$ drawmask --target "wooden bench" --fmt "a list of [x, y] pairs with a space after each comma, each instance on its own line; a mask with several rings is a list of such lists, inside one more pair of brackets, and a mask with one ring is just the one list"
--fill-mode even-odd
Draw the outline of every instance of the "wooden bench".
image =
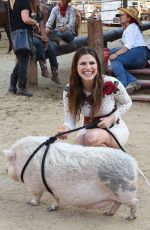
[[[141, 89], [147, 88], [150, 89], [150, 67], [146, 67], [148, 68], [139, 69], [129, 70], [129, 72], [133, 74], [135, 76], [136, 76], [138, 83], [142, 84], [141, 85]], [[141, 90], [139, 90], [139, 91], [135, 93], [137, 94], [132, 93], [134, 94], [130, 95], [131, 99], [134, 101], [150, 102], [150, 95], [149, 93], [145, 94], [146, 93], [141, 93]], [[112, 70], [113, 69], [110, 68], [106, 69], [106, 74], [110, 75], [111, 77], [113, 74]]]
[[[140, 82], [142, 86], [143, 87], [145, 88], [146, 87], [150, 88], [150, 67], [146, 67], [148, 68], [138, 69], [127, 70], [129, 71], [129, 72], [135, 76], [137, 76], [135, 77], [139, 80], [137, 81]], [[108, 74], [110, 76], [114, 75], [113, 74], [112, 70], [110, 67], [106, 69], [106, 74]]]
[[150, 102], [150, 95], [148, 94], [142, 94], [141, 93], [134, 95], [130, 95], [130, 96], [132, 100], [133, 101], [137, 101], [146, 102]]

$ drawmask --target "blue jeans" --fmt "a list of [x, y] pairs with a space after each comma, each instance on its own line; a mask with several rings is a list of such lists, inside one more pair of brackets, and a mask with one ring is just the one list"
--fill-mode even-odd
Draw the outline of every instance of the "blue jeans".
[[[147, 63], [147, 59], [146, 48], [144, 47], [137, 47], [129, 50], [123, 54], [119, 55], [114, 59], [116, 60], [111, 60], [111, 66], [112, 70], [119, 81], [120, 81], [126, 88], [128, 84], [132, 82], [136, 82], [137, 81], [135, 77], [126, 70], [133, 69], [143, 68], [145, 67]], [[118, 51], [121, 48], [115, 48], [110, 51], [111, 55], [112, 54]]]
[[61, 38], [66, 42], [68, 43], [72, 41], [73, 40], [75, 36], [71, 31], [67, 30], [63, 32], [58, 31], [60, 30], [55, 29], [53, 32], [53, 34]]
[[50, 64], [52, 66], [56, 66], [57, 68], [58, 64], [56, 55], [57, 45], [55, 45], [49, 38], [48, 40], [48, 48], [46, 52], [47, 57], [49, 58]]
[[33, 39], [33, 44], [36, 48], [36, 54], [37, 60], [43, 60], [44, 61], [46, 57], [45, 55], [45, 51], [44, 44], [42, 40], [34, 36]]
[[45, 49], [44, 44], [42, 40], [36, 37], [34, 37], [33, 40], [33, 44], [36, 48], [36, 52], [37, 60], [43, 60], [43, 62], [46, 58], [46, 54], [49, 59], [51, 67], [52, 66], [58, 66], [56, 55], [56, 48], [53, 43], [49, 38], [48, 43], [48, 47], [45, 55]]

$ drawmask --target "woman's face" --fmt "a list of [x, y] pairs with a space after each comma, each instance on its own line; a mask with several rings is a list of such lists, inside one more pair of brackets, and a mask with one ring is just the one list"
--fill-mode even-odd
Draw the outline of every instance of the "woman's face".
[[41, 2], [41, 0], [34, 0], [34, 4], [37, 6], [40, 6]]
[[120, 17], [120, 23], [121, 25], [125, 25], [129, 23], [130, 19], [130, 17], [126, 14], [121, 14]]
[[88, 54], [81, 56], [79, 59], [77, 66], [77, 70], [78, 74], [81, 78], [82, 82], [87, 82], [92, 81], [94, 80], [96, 75], [97, 75], [97, 63], [95, 57], [94, 58], [91, 54]]
[[60, 0], [60, 4], [64, 6], [68, 4], [68, 0]]

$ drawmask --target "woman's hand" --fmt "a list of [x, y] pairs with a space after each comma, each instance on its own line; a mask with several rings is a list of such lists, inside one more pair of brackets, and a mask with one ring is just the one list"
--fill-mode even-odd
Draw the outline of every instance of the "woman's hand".
[[115, 121], [115, 119], [113, 115], [109, 115], [111, 116], [105, 117], [100, 119], [100, 124], [99, 122], [97, 126], [100, 128], [109, 128]]
[[46, 34], [42, 34], [44, 35], [41, 35], [41, 40], [44, 42], [48, 42], [48, 38]]
[[61, 27], [60, 26], [59, 31], [62, 32], [66, 31], [66, 27], [64, 26], [65, 27]]
[[53, 32], [52, 28], [46, 27], [45, 30], [47, 36], [51, 33]]
[[115, 53], [113, 55], [112, 53], [109, 57], [110, 60], [115, 60], [116, 59], [118, 55]]
[[[63, 125], [63, 126], [58, 127], [58, 133], [63, 133], [61, 132], [69, 131], [69, 127], [68, 129], [67, 127]], [[67, 139], [68, 134], [64, 134], [58, 137], [58, 138], [63, 140], [66, 139]]]

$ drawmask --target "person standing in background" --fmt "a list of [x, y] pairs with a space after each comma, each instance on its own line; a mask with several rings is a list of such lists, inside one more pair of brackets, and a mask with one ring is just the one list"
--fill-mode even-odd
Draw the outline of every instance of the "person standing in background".
[[[31, 12], [30, 1], [26, 0], [9, 0], [8, 4], [9, 8], [10, 28], [11, 31], [14, 31], [18, 29], [27, 29], [29, 34], [33, 36], [32, 34], [33, 26], [39, 28], [39, 24], [36, 20], [31, 18]], [[27, 89], [27, 73], [28, 65], [31, 54], [31, 52], [27, 51], [21, 51], [17, 53], [15, 53], [17, 60], [16, 64], [11, 75], [10, 80], [9, 92], [19, 95], [27, 96], [31, 96], [33, 95], [31, 91]]]

